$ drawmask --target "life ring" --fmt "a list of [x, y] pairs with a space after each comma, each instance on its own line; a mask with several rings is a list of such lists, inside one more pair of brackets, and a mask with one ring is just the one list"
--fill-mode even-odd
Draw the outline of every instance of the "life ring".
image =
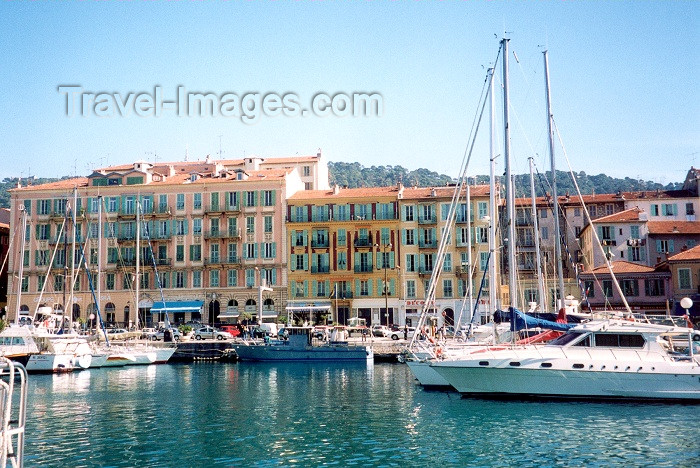
[[437, 347], [435, 351], [435, 354], [437, 358], [440, 358], [442, 356], [443, 352], [442, 348], [441, 347]]

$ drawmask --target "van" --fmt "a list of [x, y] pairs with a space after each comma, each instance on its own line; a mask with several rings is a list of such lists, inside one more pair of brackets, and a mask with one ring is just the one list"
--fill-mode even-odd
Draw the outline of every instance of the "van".
[[263, 323], [257, 326], [258, 329], [264, 331], [267, 335], [272, 336], [277, 336], [278, 332], [278, 324], [274, 323]]

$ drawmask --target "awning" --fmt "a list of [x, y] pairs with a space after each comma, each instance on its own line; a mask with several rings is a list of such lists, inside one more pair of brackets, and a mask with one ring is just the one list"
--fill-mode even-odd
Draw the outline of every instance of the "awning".
[[159, 302], [155, 302], [150, 310], [151, 313], [162, 313], [166, 312], [170, 313], [195, 312], [201, 312], [203, 304], [203, 301], [167, 301], [164, 303], [160, 300]]

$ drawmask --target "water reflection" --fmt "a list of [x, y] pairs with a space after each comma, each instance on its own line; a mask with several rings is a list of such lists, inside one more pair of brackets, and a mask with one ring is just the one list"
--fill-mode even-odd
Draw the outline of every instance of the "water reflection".
[[697, 466], [700, 453], [692, 438], [700, 412], [697, 406], [571, 403], [496, 402], [464, 399], [450, 392], [426, 392], [414, 384], [406, 365], [302, 364], [202, 364], [153, 366], [92, 370], [84, 376], [31, 376], [26, 466], [200, 466], [281, 465], [292, 466], [329, 464], [392, 465], [598, 465], [609, 464]]

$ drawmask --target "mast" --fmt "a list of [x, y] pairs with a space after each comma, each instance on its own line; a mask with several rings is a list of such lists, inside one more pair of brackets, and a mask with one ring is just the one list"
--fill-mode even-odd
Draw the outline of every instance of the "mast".
[[517, 307], [517, 292], [515, 251], [516, 241], [514, 217], [515, 219], [514, 200], [511, 172], [509, 114], [508, 65], [509, 61], [508, 46], [509, 38], [502, 39], [503, 49], [503, 77], [504, 83], [503, 87], [504, 93], [504, 132], [505, 166], [506, 204], [507, 212], [506, 222], [508, 229], [508, 243], [507, 247], [509, 271], [509, 284], [510, 306]]
[[73, 315], [74, 289], [73, 284], [75, 276], [76, 239], [77, 235], [76, 230], [77, 216], [76, 212], [77, 208], [77, 185], [73, 190], [73, 199], [72, 220], [73, 226], [72, 233], [71, 268], [70, 296], [66, 308], [69, 314], [69, 322], [72, 327]]
[[15, 323], [19, 323], [21, 297], [24, 261], [24, 253], [26, 237], [27, 217], [27, 213], [23, 204], [20, 204], [18, 208], [20, 210], [22, 227], [21, 238], [21, 244], [19, 260], [17, 291], [17, 297]]
[[141, 248], [140, 243], [140, 209], [141, 207], [139, 198], [137, 195], [136, 204], [136, 249], [135, 258], [136, 262], [135, 269], [135, 304], [136, 318], [135, 322], [137, 330], [139, 327], [139, 294], [140, 280], [139, 276], [140, 272], [140, 252]]
[[101, 309], [101, 273], [102, 251], [103, 236], [102, 231], [102, 196], [98, 194], [98, 263], [96, 276], [97, 290], [97, 300], [96, 307], [98, 314]]
[[556, 308], [564, 307], [564, 289], [563, 274], [561, 252], [561, 238], [559, 218], [559, 209], [557, 189], [555, 160], [553, 138], [551, 103], [549, 78], [548, 55], [548, 50], [543, 51], [544, 58], [546, 102], [549, 146], [552, 181], [554, 217], [554, 227], [556, 235], [555, 240], [555, 256], [557, 268], [559, 295], [559, 304]]
[[537, 214], [534, 180], [533, 157], [529, 158], [530, 180], [530, 186], [532, 202], [532, 208], [533, 234], [535, 244], [536, 260], [539, 300], [541, 311], [545, 311], [546, 297], [545, 295], [544, 280], [542, 273], [539, 237], [539, 230]]
[[494, 83], [494, 71], [493, 67], [490, 71], [491, 75], [490, 87], [489, 91], [490, 97], [490, 174], [489, 197], [489, 214], [490, 212], [488, 240], [490, 258], [488, 270], [489, 284], [489, 303], [492, 315], [501, 304], [496, 304], [497, 299], [496, 290], [497, 286], [496, 277], [496, 250], [495, 246], [496, 226], [496, 198], [495, 175], [495, 106]]
[[[472, 246], [473, 244], [471, 232], [472, 227], [471, 224], [471, 210], [470, 187], [467, 179], [466, 192], [466, 199], [467, 235], [467, 256], [468, 292], [468, 299], [470, 315], [470, 322], [472, 322], [472, 317], [474, 306], [473, 296], [472, 259]], [[459, 323], [455, 328], [455, 333], [459, 332]]]

